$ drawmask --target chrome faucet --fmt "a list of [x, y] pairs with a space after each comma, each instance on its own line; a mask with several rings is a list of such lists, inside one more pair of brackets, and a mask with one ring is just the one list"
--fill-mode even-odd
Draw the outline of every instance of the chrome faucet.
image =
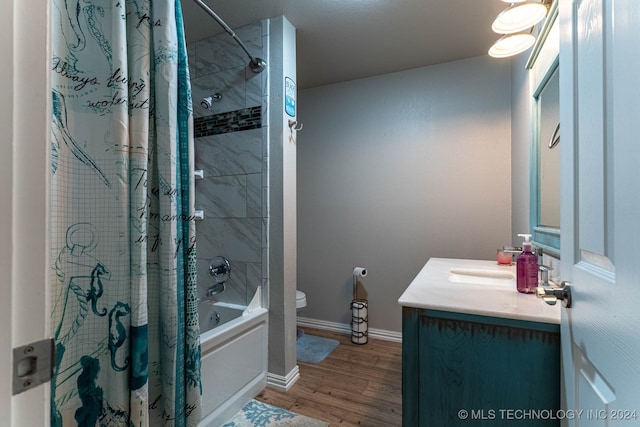
[[548, 266], [540, 264], [539, 265], [538, 269], [540, 273], [540, 277], [539, 286], [547, 287], [550, 286], [549, 279], [550, 272], [553, 271], [553, 267]]
[[542, 248], [536, 247], [534, 251], [534, 252], [538, 259], [538, 264], [539, 266], [544, 265], [543, 250]]
[[522, 247], [517, 247], [509, 246], [505, 245], [504, 247], [503, 245], [503, 252], [505, 253], [518, 254], [522, 253]]

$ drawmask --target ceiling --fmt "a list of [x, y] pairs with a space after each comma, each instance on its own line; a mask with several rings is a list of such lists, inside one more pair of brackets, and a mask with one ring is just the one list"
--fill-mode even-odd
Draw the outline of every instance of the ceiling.
[[[486, 54], [493, 42], [500, 37], [489, 29], [496, 15], [509, 5], [500, 0], [203, 0], [233, 29], [268, 18], [283, 15], [297, 28], [297, 85], [302, 89], [399, 71]], [[187, 43], [198, 41], [225, 31], [192, 0], [181, 0], [183, 10]]]

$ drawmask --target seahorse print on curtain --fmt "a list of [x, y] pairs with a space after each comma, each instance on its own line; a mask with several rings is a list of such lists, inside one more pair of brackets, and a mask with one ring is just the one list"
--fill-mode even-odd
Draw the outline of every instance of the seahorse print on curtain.
[[197, 305], [195, 235], [193, 208], [193, 124], [190, 86], [180, 0], [54, 0], [52, 10], [51, 219], [52, 331], [57, 349], [51, 393], [51, 426], [196, 426], [200, 420], [200, 353]]

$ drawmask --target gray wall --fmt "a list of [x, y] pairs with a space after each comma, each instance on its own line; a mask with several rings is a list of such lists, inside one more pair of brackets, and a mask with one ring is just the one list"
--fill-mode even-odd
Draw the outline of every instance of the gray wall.
[[483, 56], [454, 62], [299, 91], [299, 117], [305, 128], [298, 134], [297, 202], [298, 242], [297, 288], [307, 293], [308, 306], [299, 314], [303, 317], [348, 325], [350, 321], [349, 305], [352, 291], [352, 270], [355, 265], [367, 267], [370, 274], [361, 281], [369, 294], [369, 327], [391, 331], [401, 331], [401, 310], [396, 300], [430, 257], [495, 259], [496, 248], [511, 242], [511, 63]]
[[530, 177], [532, 124], [531, 123], [531, 98], [529, 84], [529, 76], [525, 66], [529, 56], [529, 52], [513, 57], [511, 68], [512, 119], [511, 128], [511, 145], [512, 155], [511, 159], [512, 169], [512, 236], [511, 243], [516, 246], [522, 246], [522, 238], [517, 236], [518, 233], [530, 233]]

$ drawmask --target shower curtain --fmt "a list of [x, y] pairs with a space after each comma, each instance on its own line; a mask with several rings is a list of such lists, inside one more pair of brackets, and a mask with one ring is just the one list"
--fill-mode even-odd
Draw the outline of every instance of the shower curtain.
[[195, 426], [200, 420], [200, 352], [197, 308], [195, 234], [193, 211], [193, 150], [191, 97], [180, 0], [54, 0], [52, 8], [52, 120], [50, 213], [52, 327], [56, 351], [51, 393], [51, 426]]

